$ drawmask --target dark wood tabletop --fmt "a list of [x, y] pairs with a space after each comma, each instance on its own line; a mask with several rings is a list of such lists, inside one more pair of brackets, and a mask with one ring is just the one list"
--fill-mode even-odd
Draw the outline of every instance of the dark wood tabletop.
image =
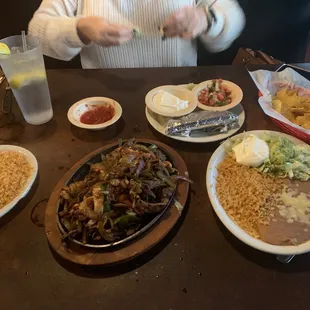
[[[219, 143], [203, 144], [189, 144], [171, 140], [155, 132], [147, 122], [144, 112], [145, 108], [144, 97], [149, 90], [159, 85], [198, 82], [216, 77], [220, 77], [234, 82], [242, 87], [244, 94], [243, 104], [246, 114], [246, 122], [242, 130], [264, 129], [277, 130], [274, 124], [263, 112], [257, 102], [257, 90], [243, 66], [181, 68], [175, 69], [63, 70], [49, 71], [48, 76], [55, 117], [47, 124], [40, 126], [31, 126], [23, 123], [24, 131], [13, 143], [29, 149], [37, 158], [39, 165], [39, 177], [29, 196], [0, 221], [0, 309], [52, 309], [158, 309], [162, 310], [205, 309], [310, 309], [309, 285], [310, 281], [310, 255], [297, 256], [289, 265], [280, 264], [274, 256], [257, 251], [240, 242], [225, 229], [214, 213], [207, 195], [205, 180], [207, 163]], [[106, 268], [87, 268], [67, 263], [54, 254], [49, 248], [43, 226], [45, 202], [55, 185], [65, 172], [82, 157], [109, 142], [130, 137], [154, 139], [172, 146], [183, 158], [188, 166], [190, 177], [194, 181], [184, 217], [163, 242], [139, 258], [123, 265]], [[115, 125], [103, 131], [91, 132], [73, 127], [67, 119], [67, 110], [76, 101], [89, 96], [104, 96], [116, 99], [123, 106], [123, 116]]]

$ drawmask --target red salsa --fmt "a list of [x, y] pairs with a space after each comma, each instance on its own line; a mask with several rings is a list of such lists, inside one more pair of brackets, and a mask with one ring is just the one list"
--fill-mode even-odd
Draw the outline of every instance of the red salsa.
[[199, 102], [204, 105], [214, 107], [219, 107], [227, 105], [231, 103], [232, 101], [231, 95], [231, 91], [225, 86], [223, 84], [223, 80], [221, 79], [214, 79], [209, 85], [200, 91], [198, 98]]
[[115, 114], [115, 110], [113, 106], [111, 105], [103, 105], [101, 106], [92, 106], [93, 108], [87, 111], [81, 115], [80, 120], [81, 123], [91, 125], [95, 125], [104, 123], [112, 119]]

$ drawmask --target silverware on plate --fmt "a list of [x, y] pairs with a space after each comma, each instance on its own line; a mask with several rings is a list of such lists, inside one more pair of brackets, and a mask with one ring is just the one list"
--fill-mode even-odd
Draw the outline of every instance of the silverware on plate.
[[282, 263], [286, 264], [290, 263], [295, 256], [296, 255], [277, 255], [277, 260]]

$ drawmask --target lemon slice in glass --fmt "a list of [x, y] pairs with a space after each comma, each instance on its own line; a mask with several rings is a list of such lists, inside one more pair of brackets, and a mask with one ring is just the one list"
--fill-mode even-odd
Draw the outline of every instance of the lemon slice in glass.
[[11, 53], [10, 49], [9, 48], [6, 44], [2, 43], [0, 43], [0, 54], [5, 55], [10, 55]]
[[18, 89], [26, 85], [36, 82], [40, 82], [46, 80], [46, 75], [45, 71], [42, 71], [38, 70], [36, 71], [20, 73], [16, 74], [12, 76], [9, 82], [10, 86], [14, 89]]

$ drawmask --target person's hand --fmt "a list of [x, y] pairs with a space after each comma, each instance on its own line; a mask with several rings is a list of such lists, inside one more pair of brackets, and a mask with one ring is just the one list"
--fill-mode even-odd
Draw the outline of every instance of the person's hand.
[[100, 17], [86, 17], [80, 19], [77, 23], [77, 31], [80, 38], [83, 43], [86, 44], [93, 42], [99, 45], [108, 47], [109, 46], [116, 46], [127, 42], [132, 39], [132, 29], [121, 26], [117, 24], [113, 24], [106, 21]]
[[178, 36], [190, 40], [195, 38], [207, 30], [208, 26], [208, 22], [205, 10], [204, 8], [185, 7], [169, 17], [166, 21], [163, 26], [164, 35], [167, 37], [174, 37]]

